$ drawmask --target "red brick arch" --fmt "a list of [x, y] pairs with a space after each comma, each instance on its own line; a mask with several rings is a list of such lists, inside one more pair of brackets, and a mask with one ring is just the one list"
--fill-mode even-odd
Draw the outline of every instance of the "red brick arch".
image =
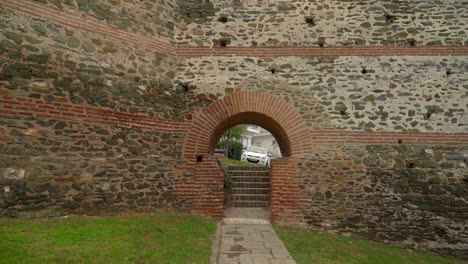
[[308, 135], [308, 128], [297, 111], [290, 105], [281, 99], [275, 96], [260, 92], [236, 92], [212, 104], [202, 111], [196, 118], [187, 136], [187, 140], [185, 145], [184, 156], [188, 158], [193, 158], [197, 155], [201, 155], [212, 154], [214, 148], [217, 141], [224, 131], [238, 124], [252, 124], [261, 126], [271, 132], [276, 139], [285, 157], [293, 157], [305, 152], [305, 147], [310, 145], [310, 139]]
[[274, 135], [280, 146], [284, 158], [271, 161], [271, 199], [272, 221], [281, 223], [290, 222], [299, 222], [303, 217], [300, 209], [306, 200], [302, 195], [297, 183], [296, 176], [297, 158], [308, 151], [311, 146], [309, 130], [298, 112], [286, 102], [275, 96], [260, 92], [235, 92], [205, 108], [195, 119], [187, 135], [184, 148], [185, 166], [184, 171], [193, 177], [187, 177], [177, 183], [175, 190], [177, 197], [190, 203], [192, 213], [222, 218], [224, 210], [224, 196], [223, 181], [224, 175], [213, 153], [214, 148], [217, 141], [224, 131], [238, 124], [255, 124], [263, 127], [268, 130]]

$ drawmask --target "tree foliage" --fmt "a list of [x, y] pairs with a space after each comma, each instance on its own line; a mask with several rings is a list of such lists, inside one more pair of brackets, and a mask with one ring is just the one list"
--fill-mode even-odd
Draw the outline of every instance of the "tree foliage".
[[225, 150], [228, 158], [236, 159], [240, 159], [240, 156], [242, 152], [242, 140], [247, 130], [247, 125], [237, 125], [227, 130], [221, 137], [217, 144], [217, 148], [221, 148]]

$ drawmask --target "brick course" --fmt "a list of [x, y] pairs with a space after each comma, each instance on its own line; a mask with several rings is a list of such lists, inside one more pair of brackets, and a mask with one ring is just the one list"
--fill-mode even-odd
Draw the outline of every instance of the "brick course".
[[34, 99], [24, 98], [15, 98], [5, 95], [0, 100], [0, 113], [5, 114], [23, 116], [30, 116], [40, 118], [45, 118], [70, 121], [77, 121], [85, 123], [93, 123], [114, 125], [128, 127], [138, 128], [155, 131], [179, 133], [185, 133], [190, 126], [191, 121], [181, 121], [171, 120], [144, 115], [113, 111], [99, 107], [89, 106], [72, 105], [67, 103], [49, 102]]

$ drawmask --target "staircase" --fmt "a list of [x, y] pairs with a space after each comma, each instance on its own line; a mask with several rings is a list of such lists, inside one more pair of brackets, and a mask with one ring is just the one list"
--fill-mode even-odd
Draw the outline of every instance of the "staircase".
[[266, 207], [270, 205], [270, 173], [268, 167], [254, 166], [230, 166], [226, 169], [234, 181], [234, 185], [231, 191], [227, 206], [232, 207]]

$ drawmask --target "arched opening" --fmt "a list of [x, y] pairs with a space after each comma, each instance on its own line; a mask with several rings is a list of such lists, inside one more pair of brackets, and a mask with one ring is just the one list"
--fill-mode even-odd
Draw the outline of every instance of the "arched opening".
[[[228, 119], [221, 124], [211, 143], [216, 142], [215, 156], [217, 156], [224, 173], [224, 215], [228, 218], [240, 218], [270, 220], [271, 212], [271, 177], [270, 166], [273, 161], [282, 157], [281, 150], [287, 150], [289, 146], [285, 143], [289, 140], [283, 137], [279, 141], [274, 135], [280, 135], [284, 132], [279, 124], [267, 116], [249, 112], [234, 116], [232, 119]], [[270, 131], [258, 125], [248, 124], [243, 123], [243, 120], [255, 121], [256, 124], [261, 123], [271, 128], [274, 127], [279, 131], [274, 130]], [[222, 134], [220, 135], [216, 141], [217, 134]], [[229, 125], [237, 124], [233, 126]]]
[[242, 124], [251, 124], [259, 126], [265, 129], [271, 133], [279, 146], [281, 153], [283, 157], [289, 157], [291, 152], [290, 142], [288, 137], [285, 131], [280, 124], [270, 117], [266, 115], [260, 113], [252, 112], [244, 112], [232, 116], [228, 118], [223, 121], [214, 129], [210, 142], [209, 149], [209, 153], [213, 155], [217, 143], [225, 131], [232, 127]]
[[223, 157], [222, 161], [227, 160], [232, 160], [232, 163], [247, 162], [253, 163], [255, 165], [270, 165], [264, 159], [260, 160], [256, 159], [247, 160], [247, 155], [244, 155], [246, 151], [257, 153], [261, 155], [254, 155], [254, 157], [260, 156], [264, 158], [268, 157], [270, 159], [277, 159], [282, 157], [282, 152], [277, 140], [271, 132], [260, 126], [252, 124], [240, 124], [230, 128], [224, 132], [217, 142], [214, 155], [218, 157]]
[[188, 175], [177, 183], [175, 190], [176, 196], [190, 206], [191, 212], [216, 217], [224, 217], [224, 176], [214, 152], [217, 141], [226, 130], [233, 126], [241, 124], [253, 124], [263, 127], [272, 133], [280, 147], [283, 158], [272, 160], [271, 165], [270, 181], [271, 185], [271, 218], [273, 222], [284, 222], [288, 219], [299, 219], [303, 216], [299, 209], [306, 200], [302, 195], [297, 182], [297, 164], [302, 155], [309, 152], [313, 146], [308, 125], [292, 105], [276, 96], [260, 92], [246, 92], [242, 91], [234, 93], [219, 100], [203, 109], [196, 117], [185, 139], [183, 153], [185, 161], [181, 166], [183, 175]]

